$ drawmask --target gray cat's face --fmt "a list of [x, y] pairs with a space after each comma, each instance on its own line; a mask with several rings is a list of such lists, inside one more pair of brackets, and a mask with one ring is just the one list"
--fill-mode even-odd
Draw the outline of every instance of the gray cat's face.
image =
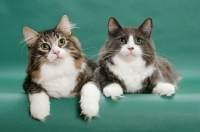
[[125, 27], [121, 27], [115, 18], [110, 18], [109, 22], [108, 23], [108, 31], [109, 37], [106, 43], [104, 48], [102, 49], [101, 54], [106, 56], [109, 58], [113, 57], [113, 56], [117, 55], [122, 58], [122, 59], [131, 61], [132, 60], [138, 58], [136, 57], [141, 57], [142, 59], [146, 61], [147, 65], [151, 63], [152, 63], [153, 60], [151, 59], [154, 59], [155, 51], [154, 45], [150, 38], [152, 26], [152, 22], [151, 19], [146, 19], [141, 26], [137, 28], [131, 27], [127, 28]]

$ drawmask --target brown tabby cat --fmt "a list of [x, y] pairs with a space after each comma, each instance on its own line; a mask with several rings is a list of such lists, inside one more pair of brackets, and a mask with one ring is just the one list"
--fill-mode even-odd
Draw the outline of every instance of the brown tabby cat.
[[86, 117], [91, 118], [98, 115], [99, 107], [100, 91], [97, 86], [93, 78], [93, 67], [91, 67], [92, 62], [87, 60], [82, 52], [80, 43], [76, 37], [73, 34], [72, 36], [71, 29], [75, 26], [69, 22], [68, 18], [65, 14], [58, 25], [55, 29], [43, 31], [38, 33], [27, 27], [23, 27], [23, 32], [25, 40], [28, 45], [28, 59], [27, 76], [24, 82], [23, 87], [26, 93], [28, 94], [30, 103], [30, 110], [31, 116], [39, 120], [44, 120], [46, 116], [50, 115], [50, 106], [49, 97], [58, 98], [68, 98], [76, 94], [80, 94], [81, 96], [80, 105], [82, 112]]

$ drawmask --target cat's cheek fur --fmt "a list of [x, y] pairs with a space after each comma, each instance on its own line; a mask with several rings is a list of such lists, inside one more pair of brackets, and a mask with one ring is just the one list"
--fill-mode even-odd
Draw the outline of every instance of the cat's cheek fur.
[[163, 95], [170, 96], [174, 94], [175, 94], [175, 86], [173, 84], [167, 83], [159, 82], [155, 88], [154, 87], [153, 92], [154, 94]]
[[30, 112], [32, 117], [39, 120], [43, 121], [45, 120], [45, 116], [46, 118], [50, 113], [50, 104], [48, 95], [44, 92], [40, 92], [42, 93], [29, 94], [30, 108]]
[[80, 105], [82, 112], [80, 112], [86, 116], [86, 118], [87, 118], [91, 119], [92, 117], [97, 116], [98, 116], [99, 110], [99, 105], [100, 95], [101, 95], [100, 91], [96, 85], [92, 82], [89, 82], [87, 83], [83, 86], [80, 95], [81, 93]]
[[122, 97], [123, 91], [122, 87], [118, 84], [117, 83], [113, 83], [109, 85], [105, 87], [104, 86], [103, 93], [106, 97], [110, 97], [114, 100], [115, 100], [120, 97]]

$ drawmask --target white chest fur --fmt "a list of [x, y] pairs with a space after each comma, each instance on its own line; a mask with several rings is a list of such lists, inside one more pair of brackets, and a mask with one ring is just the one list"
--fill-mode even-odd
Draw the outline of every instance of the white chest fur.
[[[47, 91], [47, 92], [50, 96], [56, 98], [65, 97], [69, 97], [70, 92], [74, 89], [77, 83], [76, 78], [77, 80], [78, 73], [82, 70], [77, 70], [74, 65], [74, 60], [71, 58], [67, 58], [62, 60], [58, 63], [54, 64], [49, 64], [47, 63], [41, 66], [40, 71], [40, 79], [35, 81], [43, 86], [42, 87]], [[84, 64], [82, 64], [82, 69], [84, 68]]]
[[120, 79], [124, 81], [127, 91], [128, 92], [133, 93], [142, 88], [142, 82], [146, 77], [151, 75], [155, 69], [155, 67], [151, 65], [147, 67], [145, 65], [145, 61], [140, 57], [134, 58], [134, 59], [130, 61], [126, 61], [122, 59], [122, 58], [117, 55], [113, 57], [113, 60], [115, 65], [112, 65], [108, 63], [107, 65], [112, 72]]

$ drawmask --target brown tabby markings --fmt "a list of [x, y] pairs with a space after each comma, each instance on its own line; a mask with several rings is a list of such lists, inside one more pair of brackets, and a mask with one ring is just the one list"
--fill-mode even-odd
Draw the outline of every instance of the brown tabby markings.
[[54, 41], [58, 38], [61, 37], [65, 39], [67, 43], [65, 47], [62, 47], [68, 49], [70, 54], [74, 59], [74, 65], [76, 68], [77, 69], [81, 69], [83, 63], [86, 63], [86, 68], [80, 73], [79, 74], [77, 78], [77, 85], [72, 92], [80, 92], [81, 88], [86, 82], [91, 81], [91, 80], [93, 77], [93, 73], [89, 66], [87, 65], [87, 61], [84, 55], [81, 50], [81, 46], [80, 43], [77, 38], [72, 35], [66, 36], [63, 35], [62, 32], [56, 29], [52, 29], [54, 30], [49, 30], [39, 33], [38, 34], [38, 38], [33, 41], [32, 40], [30, 44], [29, 42], [28, 59], [28, 64], [27, 71], [28, 75], [26, 79], [25, 80], [24, 85], [23, 85], [26, 92], [35, 93], [36, 91], [36, 93], [44, 90], [41, 86], [31, 81], [34, 80], [38, 80], [40, 77], [40, 67], [45, 63], [51, 63], [46, 58], [48, 52], [43, 52], [39, 50], [41, 44], [45, 42], [49, 42]]

